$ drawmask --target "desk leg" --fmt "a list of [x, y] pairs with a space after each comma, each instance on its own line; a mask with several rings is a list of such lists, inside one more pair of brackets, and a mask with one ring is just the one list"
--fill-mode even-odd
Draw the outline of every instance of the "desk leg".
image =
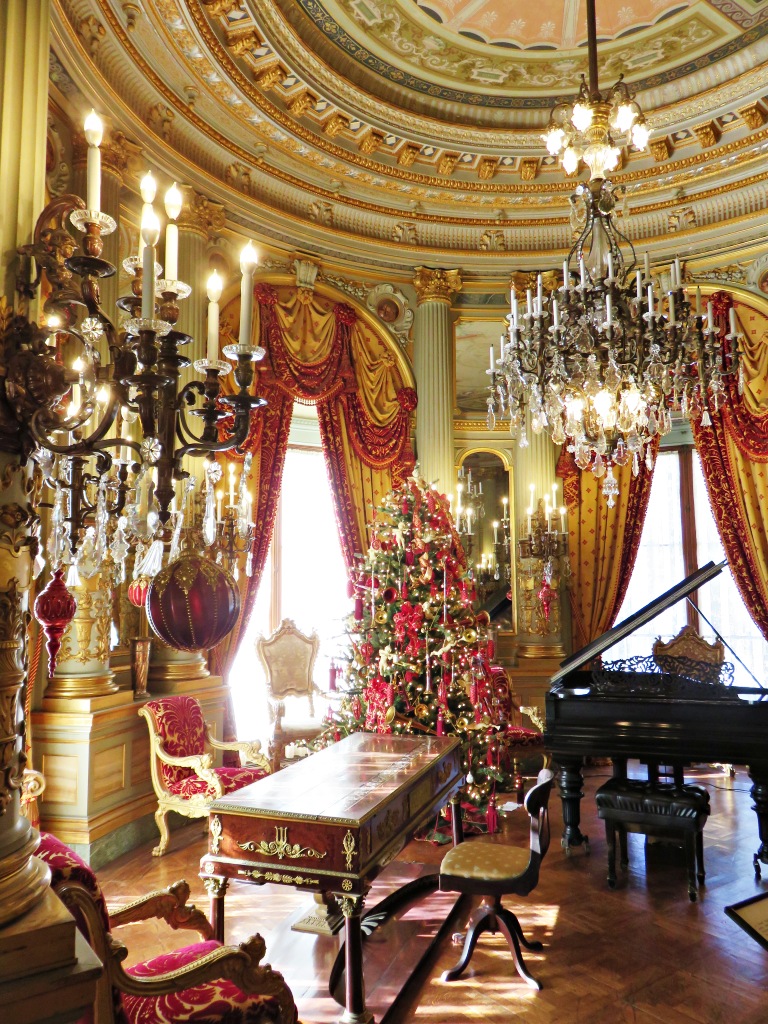
[[342, 1024], [373, 1024], [373, 1015], [365, 1008], [365, 990], [363, 969], [362, 936], [361, 926], [364, 897], [335, 894], [343, 912], [345, 924], [345, 1010], [340, 1019]]
[[753, 858], [754, 871], [757, 879], [761, 879], [761, 864], [768, 865], [768, 766], [762, 765], [751, 765], [749, 771], [753, 785], [750, 791], [750, 797], [754, 800], [753, 809], [757, 814], [760, 845]]
[[463, 841], [463, 824], [461, 804], [461, 795], [458, 793], [451, 798], [451, 821], [453, 845], [455, 846], [459, 844]]
[[228, 878], [221, 876], [210, 876], [203, 879], [205, 888], [210, 898], [210, 913], [215, 939], [224, 944], [224, 899], [228, 886]]
[[583, 796], [583, 777], [582, 773], [583, 763], [582, 758], [569, 758], [556, 758], [559, 768], [557, 776], [563, 811], [564, 829], [561, 844], [565, 850], [566, 854], [570, 854], [571, 848], [584, 845], [587, 852], [589, 851], [589, 838], [580, 831], [580, 802]]

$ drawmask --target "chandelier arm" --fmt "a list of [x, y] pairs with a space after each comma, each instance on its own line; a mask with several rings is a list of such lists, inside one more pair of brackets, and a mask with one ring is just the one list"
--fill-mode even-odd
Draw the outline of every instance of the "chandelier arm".
[[113, 424], [119, 407], [118, 396], [111, 392], [101, 423], [87, 438], [80, 439], [74, 444], [58, 445], [51, 441], [47, 435], [46, 431], [54, 428], [72, 432], [84, 425], [93, 415], [93, 410], [86, 416], [75, 417], [69, 421], [51, 417], [51, 411], [44, 407], [37, 410], [30, 419], [29, 428], [32, 437], [39, 446], [55, 454], [64, 455], [87, 455], [95, 443], [103, 439]]

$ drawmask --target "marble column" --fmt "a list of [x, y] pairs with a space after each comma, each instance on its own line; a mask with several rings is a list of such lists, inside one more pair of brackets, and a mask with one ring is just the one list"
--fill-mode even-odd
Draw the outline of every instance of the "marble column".
[[[540, 500], [546, 495], [552, 496], [552, 484], [557, 483], [556, 499], [558, 508], [563, 504], [562, 481], [554, 475], [561, 447], [554, 444], [548, 434], [543, 431], [538, 435], [533, 432], [528, 421], [526, 432], [528, 443], [526, 447], [514, 446], [514, 509], [513, 524], [516, 532], [515, 552], [517, 548], [516, 540], [526, 533], [527, 525], [527, 510], [531, 503], [531, 486], [533, 483], [534, 513]], [[564, 653], [562, 644], [563, 636], [562, 624], [564, 605], [567, 601], [567, 594], [561, 587], [560, 594], [559, 627], [555, 632], [533, 633], [525, 630], [524, 616], [520, 614], [522, 602], [521, 587], [525, 586], [526, 573], [518, 571], [517, 612], [519, 648], [518, 652], [520, 657], [562, 657]], [[559, 527], [560, 519], [558, 513], [553, 521]]]
[[416, 429], [416, 448], [421, 474], [428, 484], [435, 483], [440, 491], [450, 494], [454, 489], [453, 414], [453, 334], [451, 320], [451, 297], [461, 289], [460, 271], [419, 267], [415, 269], [414, 284], [418, 301], [414, 322], [414, 370], [418, 394]]
[[45, 690], [45, 698], [68, 697], [98, 697], [117, 692], [118, 687], [114, 680], [114, 674], [110, 668], [110, 636], [112, 617], [112, 588], [108, 575], [98, 572], [89, 578], [81, 577], [81, 583], [72, 591], [77, 603], [76, 615], [64, 632], [56, 669]]
[[[19, 465], [20, 433], [17, 427], [0, 431], [0, 474], [3, 484], [0, 512], [0, 927], [21, 916], [47, 897], [49, 890], [48, 870], [33, 855], [39, 842], [38, 833], [20, 812], [20, 787], [25, 760], [24, 739], [26, 726], [21, 695], [27, 672], [26, 646], [28, 605], [32, 561], [37, 545], [36, 530], [37, 518], [27, 470]], [[5, 0], [0, 5], [0, 243], [3, 279], [0, 299], [13, 304], [17, 246], [31, 242], [36, 221], [45, 203], [45, 181], [50, 3], [46, 0], [30, 4], [25, 0]], [[1, 387], [0, 392], [0, 420], [9, 426], [15, 420]], [[7, 965], [0, 964], [0, 982], [7, 978]]]

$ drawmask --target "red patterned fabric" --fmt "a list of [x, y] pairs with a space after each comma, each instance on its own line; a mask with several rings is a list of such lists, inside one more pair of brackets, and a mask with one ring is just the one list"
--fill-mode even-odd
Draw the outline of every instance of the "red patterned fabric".
[[[50, 833], [42, 832], [40, 845], [36, 853], [50, 868], [52, 877], [51, 887], [55, 888], [63, 882], [72, 881], [85, 888], [92, 897], [105, 928], [109, 931], [109, 917], [105, 901], [94, 872], [79, 855]], [[83, 934], [87, 934], [83, 922], [78, 920], [78, 926]]]
[[[154, 997], [142, 997], [123, 994], [123, 1004], [130, 1024], [182, 1024], [189, 1021], [198, 1024], [261, 1024], [278, 1008], [275, 1000], [270, 997], [246, 994], [231, 981], [221, 979], [201, 984], [178, 993]], [[216, 940], [194, 944], [126, 969], [134, 977], [150, 978], [177, 970], [201, 958], [219, 947]]]
[[[176, 696], [147, 702], [146, 707], [151, 712], [157, 733], [166, 752], [173, 757], [201, 755], [205, 752], [205, 725], [200, 704], [195, 698], [187, 696]], [[166, 785], [170, 789], [184, 780], [195, 775], [192, 769], [162, 764], [161, 772]]]
[[[224, 794], [229, 793], [242, 788], [270, 774], [262, 768], [246, 768], [222, 767], [213, 769], [217, 777], [221, 781]], [[193, 774], [168, 786], [169, 792], [184, 798], [200, 795], [213, 795], [213, 790], [205, 781]]]
[[516, 747], [543, 748], [544, 744], [543, 734], [536, 730], [510, 725], [509, 725], [503, 735], [505, 747]]
[[[709, 404], [711, 426], [702, 426], [700, 420], [692, 420], [695, 443], [699, 453], [711, 507], [734, 581], [753, 620], [768, 640], [768, 609], [764, 567], [767, 561], [768, 510], [764, 503], [768, 456], [768, 415], [754, 415], [738, 391], [738, 377], [734, 374], [724, 378], [726, 389], [725, 401], [718, 412]], [[727, 292], [717, 292], [712, 297], [716, 325], [721, 336], [727, 332], [732, 298]]]

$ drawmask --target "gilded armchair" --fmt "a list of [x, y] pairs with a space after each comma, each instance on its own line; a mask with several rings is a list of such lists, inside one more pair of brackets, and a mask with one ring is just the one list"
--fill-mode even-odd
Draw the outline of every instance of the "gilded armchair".
[[[37, 854], [51, 869], [53, 890], [71, 912], [81, 932], [104, 965], [104, 973], [98, 984], [92, 1024], [176, 1024], [198, 1022], [208, 1024], [260, 1024], [269, 1020], [278, 1024], [296, 1024], [297, 1014], [293, 997], [281, 975], [262, 962], [265, 952], [265, 941], [257, 934], [238, 946], [225, 946], [212, 939], [212, 927], [203, 913], [187, 903], [190, 886], [182, 880], [164, 890], [151, 893], [110, 914], [94, 872], [77, 854], [51, 834], [43, 833]], [[120, 925], [153, 919], [164, 919], [171, 928], [196, 930], [203, 940], [130, 967], [123, 966], [129, 951], [112, 933]]]
[[[153, 855], [161, 856], [165, 853], [169, 839], [167, 815], [172, 810], [191, 818], [206, 816], [211, 803], [225, 794], [246, 786], [269, 773], [269, 763], [262, 753], [260, 742], [221, 742], [216, 740], [204, 719], [199, 702], [193, 697], [184, 695], [163, 698], [147, 702], [138, 711], [148, 724], [151, 747], [151, 778], [158, 801], [155, 817], [160, 833], [160, 842], [153, 850]], [[238, 767], [215, 767], [213, 762], [214, 750], [235, 751], [245, 763]]]

